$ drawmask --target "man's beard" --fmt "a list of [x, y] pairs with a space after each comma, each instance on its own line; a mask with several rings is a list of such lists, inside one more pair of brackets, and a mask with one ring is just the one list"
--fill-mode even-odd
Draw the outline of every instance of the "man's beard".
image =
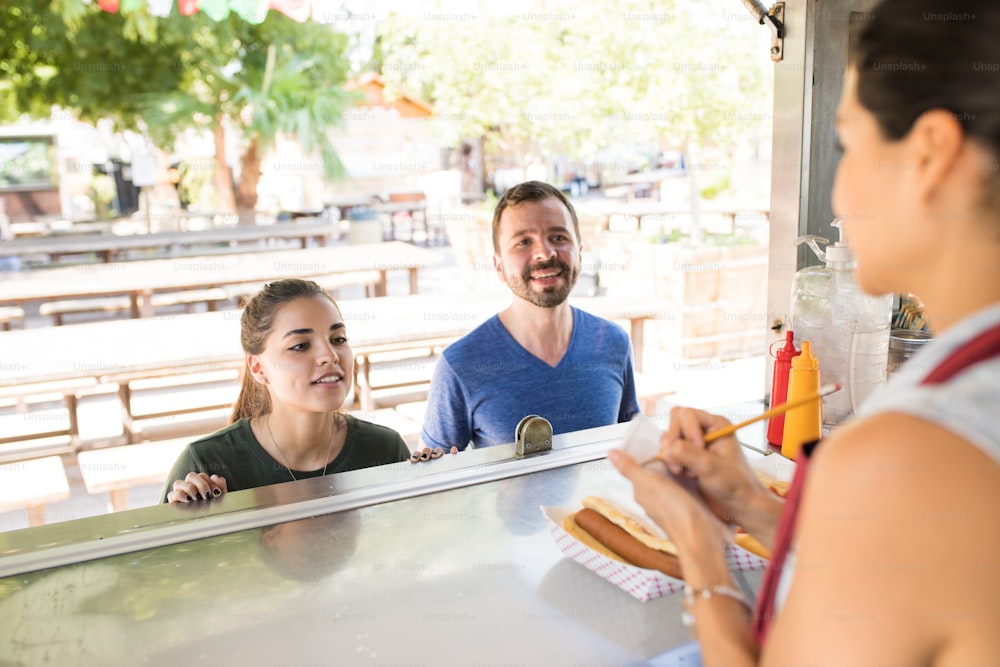
[[[558, 258], [526, 267], [520, 276], [520, 280], [508, 280], [508, 285], [515, 295], [537, 306], [545, 308], [553, 308], [565, 302], [576, 283], [580, 271], [571, 267]], [[563, 281], [559, 284], [546, 287], [540, 292], [531, 288], [531, 274], [553, 268], [560, 270]]]

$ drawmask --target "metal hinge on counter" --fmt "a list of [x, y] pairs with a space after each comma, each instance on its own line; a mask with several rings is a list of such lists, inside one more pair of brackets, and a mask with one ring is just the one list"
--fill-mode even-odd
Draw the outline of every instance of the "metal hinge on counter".
[[540, 453], [552, 449], [553, 431], [551, 423], [544, 418], [537, 415], [530, 415], [525, 417], [520, 421], [515, 430], [515, 455], [519, 458]]

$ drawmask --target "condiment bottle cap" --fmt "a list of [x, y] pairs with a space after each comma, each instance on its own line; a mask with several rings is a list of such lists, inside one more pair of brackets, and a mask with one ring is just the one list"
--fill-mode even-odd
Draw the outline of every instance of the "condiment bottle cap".
[[819, 360], [811, 353], [811, 345], [809, 341], [803, 341], [802, 344], [801, 354], [793, 358], [791, 362], [791, 366], [793, 370], [819, 370]]
[[782, 347], [778, 349], [777, 353], [772, 355], [773, 356], [782, 361], [786, 361], [790, 362], [793, 358], [799, 355], [800, 351], [795, 348], [794, 341], [794, 335], [792, 330], [786, 330], [786, 335]]

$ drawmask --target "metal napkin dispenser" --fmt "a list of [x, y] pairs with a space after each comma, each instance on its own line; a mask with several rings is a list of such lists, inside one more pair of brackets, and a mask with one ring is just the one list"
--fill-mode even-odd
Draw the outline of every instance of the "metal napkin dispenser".
[[551, 423], [544, 418], [537, 415], [530, 415], [523, 418], [516, 427], [515, 436], [515, 443], [516, 447], [515, 454], [518, 459], [552, 449], [553, 431]]

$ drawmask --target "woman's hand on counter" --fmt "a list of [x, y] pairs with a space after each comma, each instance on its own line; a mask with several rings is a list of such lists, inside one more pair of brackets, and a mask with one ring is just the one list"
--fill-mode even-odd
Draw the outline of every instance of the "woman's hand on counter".
[[672, 473], [696, 479], [702, 493], [713, 512], [725, 522], [738, 525], [770, 548], [773, 542], [783, 503], [765, 488], [747, 461], [736, 437], [721, 438], [708, 445], [704, 439], [706, 433], [729, 426], [730, 422], [723, 417], [691, 408], [674, 408], [671, 413], [669, 429], [662, 435], [660, 455]]
[[193, 501], [208, 500], [220, 497], [227, 492], [226, 479], [215, 474], [210, 476], [205, 473], [190, 472], [183, 480], [176, 480], [173, 484], [173, 490], [168, 493], [167, 498], [168, 503], [188, 503]]

